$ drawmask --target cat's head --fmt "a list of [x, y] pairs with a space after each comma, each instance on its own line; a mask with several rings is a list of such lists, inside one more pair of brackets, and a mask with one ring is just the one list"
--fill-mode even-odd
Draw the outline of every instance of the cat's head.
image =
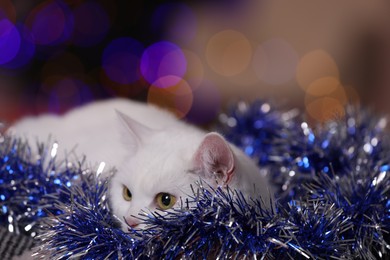
[[138, 219], [140, 211], [168, 210], [174, 207], [186, 206], [186, 199], [192, 194], [191, 185], [201, 178], [216, 186], [229, 184], [234, 176], [235, 162], [234, 155], [229, 145], [222, 136], [216, 133], [204, 133], [184, 124], [179, 124], [170, 129], [153, 130], [135, 121], [122, 113], [118, 113], [120, 119], [125, 127], [124, 145], [128, 146], [130, 151], [128, 157], [118, 168], [118, 172], [112, 179], [110, 188], [111, 202], [114, 214], [120, 219], [124, 221], [122, 225], [124, 230], [128, 230], [125, 222], [132, 227], [144, 228], [138, 223], [142, 222]]

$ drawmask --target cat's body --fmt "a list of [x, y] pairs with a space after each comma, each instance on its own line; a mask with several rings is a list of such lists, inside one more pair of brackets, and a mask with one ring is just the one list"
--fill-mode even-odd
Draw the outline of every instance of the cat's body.
[[[128, 147], [120, 145], [124, 133], [122, 124], [114, 111], [121, 111], [130, 115], [133, 119], [150, 127], [159, 127], [163, 128], [177, 123], [177, 119], [172, 115], [165, 112], [153, 106], [146, 106], [142, 103], [129, 101], [124, 99], [111, 99], [106, 101], [95, 102], [72, 110], [61, 116], [54, 114], [46, 114], [35, 117], [26, 117], [12, 125], [9, 131], [20, 136], [28, 138], [31, 143], [35, 143], [37, 141], [44, 142], [48, 140], [59, 142], [60, 148], [58, 155], [59, 159], [64, 159], [64, 153], [67, 153], [66, 157], [77, 155], [86, 155], [89, 163], [95, 164], [103, 161], [108, 163], [107, 167], [117, 165], [122, 158], [119, 156], [129, 151]], [[74, 150], [77, 154], [72, 154]]]
[[64, 156], [64, 151], [70, 152], [75, 147], [75, 155], [87, 155], [87, 161], [98, 164], [103, 161], [110, 167], [116, 167], [117, 172], [112, 179], [110, 189], [111, 201], [114, 214], [120, 219], [125, 219], [128, 224], [136, 227], [139, 221], [135, 218], [141, 210], [161, 208], [161, 195], [165, 198], [164, 203], [172, 202], [177, 206], [191, 194], [191, 185], [201, 178], [215, 186], [219, 185], [226, 186], [239, 190], [248, 197], [262, 197], [266, 207], [271, 207], [269, 187], [265, 178], [260, 173], [254, 162], [248, 158], [237, 148], [229, 144], [219, 135], [215, 133], [208, 134], [196, 128], [178, 120], [172, 115], [155, 107], [123, 99], [115, 99], [98, 102], [73, 110], [61, 117], [47, 115], [36, 118], [27, 118], [15, 124], [11, 129], [11, 133], [26, 137], [31, 141], [46, 141], [49, 135], [59, 143], [58, 157]]

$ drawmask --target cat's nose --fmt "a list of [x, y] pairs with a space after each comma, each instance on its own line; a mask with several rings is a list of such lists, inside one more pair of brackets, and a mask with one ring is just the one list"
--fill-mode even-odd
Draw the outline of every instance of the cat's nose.
[[135, 228], [140, 224], [140, 220], [133, 217], [128, 217], [127, 219], [126, 217], [126, 222], [131, 228]]

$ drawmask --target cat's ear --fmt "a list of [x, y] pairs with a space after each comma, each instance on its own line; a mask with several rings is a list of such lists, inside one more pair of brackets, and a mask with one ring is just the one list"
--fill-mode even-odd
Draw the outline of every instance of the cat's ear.
[[219, 185], [224, 184], [222, 185], [228, 184], [234, 174], [235, 162], [234, 156], [232, 151], [228, 143], [222, 136], [217, 133], [212, 132], [206, 135], [197, 150], [194, 156], [194, 162], [195, 166], [199, 171], [202, 177], [211, 182], [216, 181]]
[[120, 120], [120, 121], [124, 127], [126, 136], [130, 135], [135, 145], [142, 145], [142, 144], [146, 138], [151, 136], [153, 134], [154, 130], [142, 124], [123, 113], [117, 110], [116, 111], [117, 115]]

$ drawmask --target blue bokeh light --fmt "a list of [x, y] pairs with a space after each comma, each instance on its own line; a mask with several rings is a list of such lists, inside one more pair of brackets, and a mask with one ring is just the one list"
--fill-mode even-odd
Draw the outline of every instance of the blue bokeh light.
[[113, 40], [105, 49], [103, 53], [102, 60], [102, 64], [104, 71], [109, 78], [113, 81], [122, 84], [130, 84], [140, 79], [139, 68], [140, 60], [142, 53], [144, 49], [143, 45], [138, 41], [132, 38], [128, 37], [124, 37]]
[[22, 67], [27, 64], [33, 59], [35, 52], [36, 49], [34, 43], [33, 45], [33, 40], [31, 32], [22, 24], [17, 24], [17, 28], [20, 34], [21, 38], [20, 44], [20, 48], [18, 52], [13, 59], [8, 62], [3, 64], [2, 67], [8, 68], [11, 69], [16, 69]]
[[1, 19], [0, 22], [0, 51], [1, 49], [0, 56], [0, 64], [4, 64], [12, 60], [18, 53], [20, 48], [21, 42], [21, 38], [19, 32], [13, 23], [12, 23], [7, 19]]

